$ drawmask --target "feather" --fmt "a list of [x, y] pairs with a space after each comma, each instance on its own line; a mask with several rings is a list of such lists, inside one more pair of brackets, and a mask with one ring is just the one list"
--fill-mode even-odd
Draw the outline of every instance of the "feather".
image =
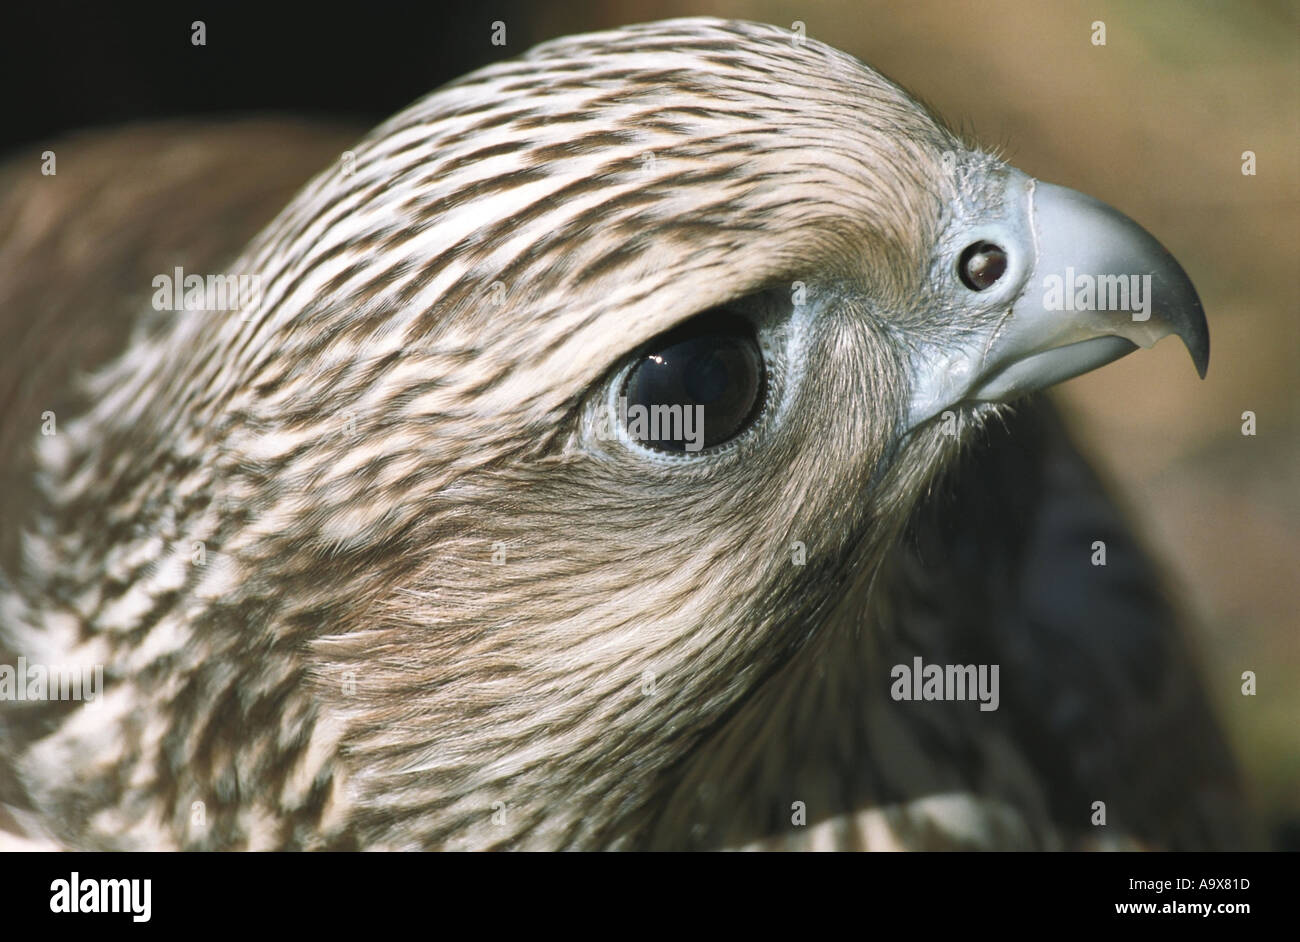
[[[6, 272], [4, 325], [30, 364], [3, 379], [34, 405], [57, 401], [58, 433], [39, 437], [10, 417], [0, 431], [11, 450], [0, 602], [0, 654], [5, 662], [103, 667], [105, 689], [94, 701], [5, 703], [0, 723], [0, 827], [22, 840], [93, 849], [363, 848], [1074, 847], [1129, 841], [1188, 848], [1244, 842], [1234, 775], [1170, 612], [1140, 549], [1049, 413], [971, 391], [943, 415], [924, 411], [953, 389], [925, 385], [977, 349], [985, 364], [1021, 335], [1015, 297], [968, 294], [952, 273], [974, 221], [1015, 217], [1023, 176], [957, 139], [900, 88], [841, 52], [760, 25], [685, 19], [556, 41], [438, 89], [339, 154], [254, 236], [267, 211], [341, 140], [325, 132], [284, 135], [259, 174], [241, 173], [240, 156], [267, 128], [153, 129], [68, 144], [107, 177], [137, 184], [129, 210], [7, 188], [8, 257], [26, 257], [66, 225], [91, 247], [66, 253], [54, 273]], [[754, 327], [766, 368], [762, 401], [732, 442], [670, 458], [596, 432], [638, 351], [720, 307]], [[923, 663], [1001, 667], [1001, 704], [902, 701], [890, 695], [893, 665]], [[250, 304], [160, 310], [150, 288], [178, 267], [257, 286]], [[1181, 335], [1202, 367], [1209, 339], [1187, 313], [1160, 311], [1153, 322]], [[1113, 565], [1096, 572], [1069, 553], [1104, 532]], [[59, 330], [24, 334], [18, 311], [51, 311]], [[137, 222], [124, 243], [93, 237], [126, 215]], [[1093, 801], [1111, 803], [1109, 831], [1088, 826]], [[143, 134], [156, 146], [114, 157]]]

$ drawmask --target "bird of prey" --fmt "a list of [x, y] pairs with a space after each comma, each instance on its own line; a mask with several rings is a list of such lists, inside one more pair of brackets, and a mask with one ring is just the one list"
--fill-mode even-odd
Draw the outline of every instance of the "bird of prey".
[[[71, 267], [33, 295], [19, 264], [6, 266], [7, 298], [78, 291], [88, 326], [127, 305], [134, 313], [119, 352], [77, 381], [77, 407], [6, 415], [10, 480], [25, 483], [4, 506], [16, 548], [0, 582], [0, 661], [31, 695], [34, 668], [81, 670], [94, 697], [6, 696], [0, 716], [0, 824], [15, 844], [95, 849], [1224, 848], [1247, 840], [1237, 779], [1159, 575], [1037, 391], [1177, 334], [1203, 376], [1210, 352], [1206, 321], [1189, 277], [1150, 234], [1102, 202], [1032, 178], [957, 136], [901, 88], [844, 53], [774, 26], [689, 18], [558, 40], [468, 75], [417, 101], [330, 162], [261, 232], [203, 273], [257, 289], [226, 304], [167, 268], [127, 285]], [[8, 258], [52, 225], [78, 232], [72, 208], [51, 223], [29, 181], [9, 193]]]

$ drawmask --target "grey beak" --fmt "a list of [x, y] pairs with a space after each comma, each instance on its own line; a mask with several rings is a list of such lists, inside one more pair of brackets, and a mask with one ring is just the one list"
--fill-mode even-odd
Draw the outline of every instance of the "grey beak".
[[1006, 188], [1006, 215], [979, 230], [981, 236], [1002, 246], [1009, 257], [1006, 276], [986, 292], [992, 302], [1003, 296], [1010, 307], [988, 330], [981, 330], [941, 358], [939, 368], [922, 366], [916, 370], [911, 420], [913, 426], [959, 402], [1006, 401], [1090, 371], [1173, 333], [1183, 340], [1202, 379], [1209, 361], [1209, 332], [1201, 302], [1186, 272], [1153, 236], [1128, 217], [1089, 196], [1012, 172]]
[[1182, 339], [1200, 376], [1204, 379], [1209, 360], [1209, 333], [1201, 302], [1187, 274], [1166, 249], [1137, 223], [1107, 205], [1074, 190], [1030, 180], [1029, 201], [1035, 260], [1024, 292], [1013, 306], [1010, 321], [990, 349], [984, 381], [972, 391], [972, 398], [999, 401], [1072, 378], [1174, 333]]

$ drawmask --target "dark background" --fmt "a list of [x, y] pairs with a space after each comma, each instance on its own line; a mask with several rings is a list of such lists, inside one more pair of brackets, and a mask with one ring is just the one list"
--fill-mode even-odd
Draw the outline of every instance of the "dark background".
[[[8, 2], [0, 18], [0, 77], [4, 103], [0, 134], [0, 156], [24, 145], [41, 145], [66, 132], [145, 119], [273, 112], [325, 117], [369, 127], [448, 80], [494, 60], [513, 56], [541, 39], [525, 2], [494, 0], [487, 3], [421, 3], [405, 8], [353, 2], [287, 9], [269, 5], [173, 4], [135, 8], [117, 4], [53, 4]], [[492, 21], [507, 22], [507, 46], [495, 48], [490, 42]], [[191, 44], [191, 23], [198, 19], [206, 23], [206, 47]]]

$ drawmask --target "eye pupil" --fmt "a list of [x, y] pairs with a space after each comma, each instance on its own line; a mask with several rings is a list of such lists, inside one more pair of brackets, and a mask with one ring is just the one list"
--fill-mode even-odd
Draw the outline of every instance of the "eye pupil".
[[715, 350], [711, 349], [692, 358], [685, 371], [684, 384], [688, 396], [698, 404], [712, 404], [724, 395], [730, 377], [727, 365]]
[[991, 286], [1002, 277], [1007, 267], [1007, 256], [1002, 248], [990, 242], [977, 242], [966, 248], [961, 255], [958, 265], [958, 273], [964, 285], [975, 291], [981, 291]]
[[739, 434], [753, 419], [761, 407], [765, 381], [762, 354], [749, 321], [730, 315], [708, 314], [658, 339], [629, 373], [623, 392], [627, 411], [625, 419], [629, 435], [652, 449], [668, 452], [694, 452], [723, 443]]

